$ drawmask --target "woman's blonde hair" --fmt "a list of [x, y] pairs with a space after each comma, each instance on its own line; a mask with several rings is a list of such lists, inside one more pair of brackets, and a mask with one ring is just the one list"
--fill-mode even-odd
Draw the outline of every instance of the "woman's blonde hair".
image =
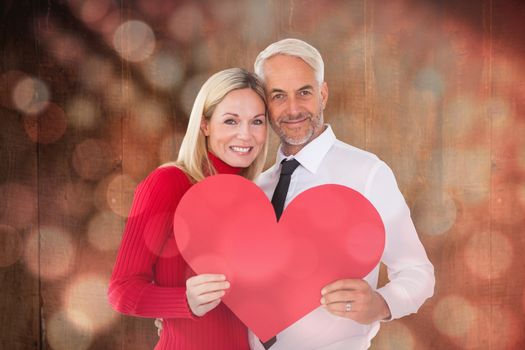
[[[202, 117], [209, 121], [216, 107], [225, 97], [230, 91], [248, 88], [254, 91], [261, 99], [264, 103], [266, 120], [268, 117], [268, 110], [263, 83], [256, 75], [241, 68], [231, 68], [219, 72], [211, 76], [202, 86], [195, 100], [190, 116], [186, 133], [183, 139], [175, 165], [185, 171], [191, 178], [195, 182], [199, 181], [210, 175], [216, 174], [216, 170], [213, 165], [208, 156], [208, 152], [206, 138], [201, 129]], [[263, 168], [266, 158], [268, 146], [268, 137], [262, 150], [251, 165], [241, 171], [240, 175], [252, 180], [259, 175]]]

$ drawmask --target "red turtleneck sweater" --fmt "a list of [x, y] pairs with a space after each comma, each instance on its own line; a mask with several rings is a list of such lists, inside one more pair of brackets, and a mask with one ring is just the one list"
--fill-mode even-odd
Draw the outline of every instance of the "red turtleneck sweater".
[[[115, 310], [128, 315], [153, 318], [164, 318], [163, 330], [155, 349], [207, 350], [211, 349], [222, 350], [249, 349], [246, 326], [222, 303], [202, 317], [194, 316], [187, 303], [185, 281], [194, 274], [179, 253], [173, 233], [173, 219], [174, 213], [183, 195], [192, 185], [185, 173], [175, 166], [157, 168], [137, 187], [131, 211], [127, 222], [109, 286], [108, 294], [109, 300]], [[238, 174], [241, 169], [231, 167], [210, 153], [209, 157], [218, 173]]]

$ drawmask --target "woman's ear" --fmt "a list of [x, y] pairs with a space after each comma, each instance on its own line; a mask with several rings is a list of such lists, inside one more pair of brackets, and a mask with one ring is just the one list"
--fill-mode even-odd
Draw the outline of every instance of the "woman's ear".
[[202, 116], [201, 123], [201, 129], [205, 136], [209, 136], [209, 122], [203, 117]]

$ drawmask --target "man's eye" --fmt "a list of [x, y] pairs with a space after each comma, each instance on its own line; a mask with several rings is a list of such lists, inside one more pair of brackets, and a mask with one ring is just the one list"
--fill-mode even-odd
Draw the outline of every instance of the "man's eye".
[[233, 119], [226, 119], [224, 122], [225, 124], [230, 125], [236, 125], [236, 121]]
[[272, 100], [279, 100], [284, 98], [284, 94], [276, 94], [272, 96]]
[[300, 96], [304, 96], [311, 95], [311, 91], [307, 90], [302, 90], [299, 92]]

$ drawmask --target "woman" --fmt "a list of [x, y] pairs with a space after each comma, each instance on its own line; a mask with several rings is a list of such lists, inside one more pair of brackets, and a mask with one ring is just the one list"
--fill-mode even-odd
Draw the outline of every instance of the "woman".
[[219, 302], [229, 286], [226, 276], [210, 274], [193, 276], [192, 272], [178, 251], [172, 230], [173, 215], [182, 196], [195, 183], [210, 175], [219, 173], [238, 174], [252, 180], [260, 173], [264, 164], [267, 150], [267, 108], [262, 84], [255, 75], [239, 68], [234, 68], [215, 73], [202, 87], [196, 98], [190, 117], [187, 132], [182, 143], [177, 161], [156, 169], [137, 187], [130, 215], [127, 222], [108, 291], [109, 301], [117, 311], [129, 315], [164, 319], [163, 330], [155, 349], [182, 349], [186, 350], [223, 349], [249, 349], [246, 328], [227, 307]]

